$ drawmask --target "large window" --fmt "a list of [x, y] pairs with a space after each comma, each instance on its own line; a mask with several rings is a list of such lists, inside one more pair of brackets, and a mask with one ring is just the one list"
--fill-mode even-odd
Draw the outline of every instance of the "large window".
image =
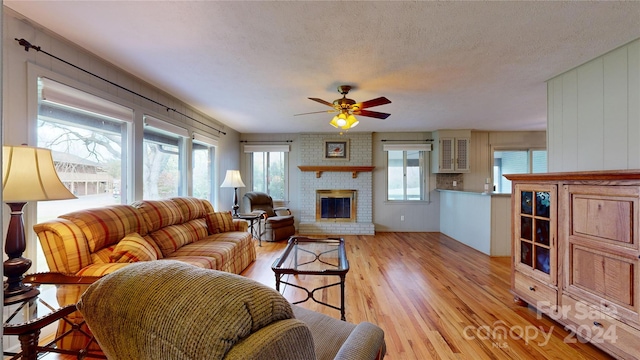
[[430, 147], [423, 145], [395, 145], [391, 146], [385, 146], [384, 149], [387, 153], [387, 200], [392, 201], [420, 201], [427, 200], [428, 187], [427, 183], [428, 177], [427, 168], [428, 170], [426, 151]]
[[[125, 188], [126, 184], [121, 179], [127, 179], [125, 161], [127, 154], [126, 142], [129, 126], [133, 118], [132, 110], [46, 78], [39, 78], [37, 133], [37, 146], [51, 149], [55, 166], [61, 181], [79, 198], [70, 200], [50, 201], [37, 202], [37, 223], [52, 219], [64, 213], [87, 208], [127, 202]], [[36, 272], [48, 271], [39, 242], [37, 242], [37, 251]]]
[[258, 191], [267, 193], [275, 200], [285, 200], [285, 190], [286, 186], [285, 171], [285, 152], [254, 152], [252, 158], [252, 191]]
[[289, 145], [244, 145], [244, 151], [248, 156], [250, 175], [250, 180], [249, 191], [256, 191], [268, 193], [272, 197], [274, 201], [286, 201], [288, 197], [288, 188], [287, 184], [288, 168], [287, 169], [288, 159]]
[[184, 188], [185, 180], [185, 175], [184, 143], [186, 130], [147, 116], [145, 122], [143, 149], [143, 198], [151, 200], [186, 195]]
[[493, 170], [494, 186], [494, 192], [503, 193], [511, 193], [511, 182], [502, 175], [509, 174], [538, 173], [547, 172], [547, 150], [525, 149], [523, 150], [494, 150]]

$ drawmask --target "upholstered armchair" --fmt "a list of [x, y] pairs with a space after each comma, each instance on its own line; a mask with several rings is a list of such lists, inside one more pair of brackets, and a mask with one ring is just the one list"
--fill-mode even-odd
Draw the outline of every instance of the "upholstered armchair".
[[263, 227], [264, 231], [261, 235], [261, 240], [272, 241], [286, 240], [295, 233], [294, 218], [288, 208], [282, 207], [274, 207], [272, 197], [266, 193], [260, 192], [247, 192], [243, 198], [243, 210], [250, 213], [259, 212], [263, 215]]
[[158, 359], [187, 360], [221, 359], [230, 360], [250, 359], [257, 360], [327, 360], [331, 359], [352, 360], [367, 360], [382, 359], [385, 353], [384, 332], [376, 325], [365, 322], [356, 325], [292, 305], [277, 291], [258, 282], [235, 274], [196, 267], [182, 262], [168, 260], [135, 263], [101, 278], [85, 291], [77, 305], [101, 348], [108, 359], [154, 360]]

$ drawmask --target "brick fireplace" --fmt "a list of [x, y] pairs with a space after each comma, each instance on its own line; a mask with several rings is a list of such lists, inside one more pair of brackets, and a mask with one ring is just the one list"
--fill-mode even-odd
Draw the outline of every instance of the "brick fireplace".
[[[371, 235], [375, 233], [372, 210], [373, 173], [369, 170], [356, 172], [324, 170], [320, 171], [300, 171], [300, 208], [298, 232], [303, 235], [344, 235], [348, 234]], [[300, 137], [300, 168], [309, 167], [344, 167], [367, 168], [372, 164], [372, 133], [351, 133], [342, 136], [349, 139], [350, 153], [349, 160], [325, 160], [322, 152], [324, 141], [329, 138], [336, 139], [336, 134], [316, 134], [300, 134]], [[348, 210], [352, 215], [348, 221], [343, 218], [319, 218], [317, 202], [317, 191], [345, 191], [353, 191], [352, 207]]]

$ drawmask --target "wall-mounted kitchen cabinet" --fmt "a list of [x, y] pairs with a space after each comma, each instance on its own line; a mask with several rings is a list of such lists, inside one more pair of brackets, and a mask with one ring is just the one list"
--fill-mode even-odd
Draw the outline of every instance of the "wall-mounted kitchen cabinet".
[[433, 133], [434, 141], [434, 149], [432, 153], [432, 173], [466, 173], [470, 172], [469, 155], [471, 130], [439, 130]]

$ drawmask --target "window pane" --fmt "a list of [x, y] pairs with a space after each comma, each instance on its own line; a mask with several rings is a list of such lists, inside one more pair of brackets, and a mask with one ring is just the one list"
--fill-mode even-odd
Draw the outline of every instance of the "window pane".
[[532, 150], [532, 173], [546, 173], [548, 168], [547, 167], [547, 150]]
[[252, 167], [253, 191], [259, 191], [268, 193], [274, 200], [285, 200], [286, 194], [286, 167], [285, 152], [252, 152]]
[[404, 153], [403, 151], [388, 151], [387, 181], [388, 185], [388, 200], [404, 200], [404, 161], [403, 157]]
[[412, 150], [405, 151], [399, 150], [387, 151], [387, 181], [388, 185], [387, 194], [387, 200], [424, 200], [424, 152]]
[[181, 158], [182, 138], [177, 136], [158, 131], [148, 126], [144, 129], [143, 156], [143, 198], [152, 200], [178, 196], [181, 194]]
[[267, 192], [266, 183], [266, 171], [265, 173], [267, 156], [268, 153], [264, 152], [253, 152], [253, 167], [252, 171], [253, 187], [253, 191], [263, 192]]
[[421, 170], [420, 151], [406, 151], [406, 199], [409, 200], [422, 200], [422, 183]]
[[[126, 202], [122, 189], [126, 186], [122, 181], [123, 160], [126, 156], [126, 149], [123, 145], [127, 135], [127, 123], [111, 117], [82, 108], [83, 101], [91, 100], [91, 104], [105, 104], [105, 108], [109, 108], [109, 102], [85, 93], [81, 96], [73, 97], [81, 92], [55, 82], [56, 90], [61, 94], [68, 89], [70, 99], [74, 100], [74, 106], [65, 105], [44, 99], [42, 92], [47, 89], [41, 83], [39, 97], [37, 135], [37, 146], [51, 149], [55, 166], [61, 181], [79, 198], [67, 200], [37, 202], [37, 224], [52, 219], [60, 215], [78, 210]], [[48, 267], [38, 240], [36, 265], [33, 271], [40, 272], [48, 271]], [[54, 84], [49, 80], [48, 84]]]
[[212, 200], [211, 195], [212, 185], [211, 181], [213, 173], [212, 169], [213, 147], [207, 146], [207, 145], [194, 142], [193, 147], [192, 162], [193, 160], [192, 182], [193, 196], [202, 199]]
[[503, 177], [504, 174], [514, 174], [529, 173], [528, 154], [528, 150], [519, 150], [515, 151], [494, 151], [494, 177], [496, 192], [505, 193], [511, 193], [511, 181]]
[[285, 200], [285, 182], [284, 159], [284, 152], [269, 152], [269, 163], [267, 183], [269, 196], [270, 194], [274, 200]]
[[[506, 174], [537, 173], [543, 173], [547, 172], [547, 150], [515, 150], [511, 151], [494, 151], [494, 174], [493, 172], [495, 192], [511, 193], [511, 182], [502, 176]], [[529, 157], [531, 160], [531, 166], [529, 166]]]

